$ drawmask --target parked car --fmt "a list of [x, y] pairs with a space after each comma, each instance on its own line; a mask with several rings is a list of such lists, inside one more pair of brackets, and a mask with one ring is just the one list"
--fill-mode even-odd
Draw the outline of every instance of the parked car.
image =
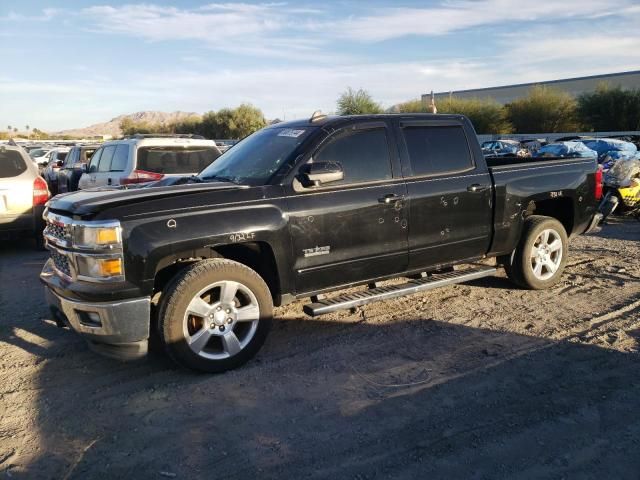
[[507, 156], [516, 156], [517, 152], [521, 149], [520, 142], [513, 140], [493, 140], [491, 141], [486, 141], [482, 143], [482, 151], [485, 156], [492, 156], [496, 157]]
[[30, 151], [29, 156], [39, 165], [45, 167], [48, 161], [48, 155], [52, 148], [39, 148]]
[[37, 245], [41, 247], [43, 243], [42, 233], [44, 226], [44, 222], [42, 218], [45, 204], [50, 197], [46, 182], [39, 174], [37, 166], [21, 147], [2, 145], [0, 149], [0, 237], [30, 236], [36, 239]]
[[91, 157], [100, 145], [80, 145], [71, 148], [57, 174], [57, 181], [58, 193], [72, 192], [78, 190], [79, 181]]
[[159, 136], [155, 135], [135, 135], [125, 139], [107, 142], [94, 153], [86, 171], [80, 178], [79, 189], [110, 186], [127, 185], [157, 181], [165, 177], [175, 176], [182, 177], [198, 173], [219, 157], [220, 152], [214, 141], [192, 136], [176, 135]]
[[237, 140], [232, 139], [228, 140], [224, 139], [226, 140], [215, 140], [216, 144], [222, 153], [223, 153], [229, 149], [234, 145], [238, 143], [238, 140]]
[[[477, 263], [479, 259], [496, 258], [513, 282], [528, 289], [546, 289], [559, 282], [568, 257], [568, 238], [592, 229], [600, 218], [596, 209], [602, 192], [601, 173], [595, 158], [551, 159], [511, 158], [485, 159], [470, 121], [461, 115], [390, 114], [335, 117], [315, 116], [308, 120], [275, 124], [246, 137], [190, 181], [166, 186], [80, 191], [56, 197], [49, 203], [45, 237], [52, 254], [40, 274], [49, 304], [59, 325], [69, 325], [91, 342], [92, 348], [117, 358], [135, 358], [145, 355], [152, 328], [170, 357], [186, 367], [215, 373], [241, 366], [258, 352], [270, 329], [274, 305], [283, 305], [297, 298], [312, 297], [303, 310], [313, 316], [496, 274], [496, 267]], [[369, 284], [369, 290], [323, 298], [323, 293]], [[405, 283], [377, 287], [375, 281], [407, 276]], [[151, 298], [159, 299], [152, 316]]]
[[49, 189], [52, 195], [56, 195], [58, 192], [58, 172], [62, 166], [67, 156], [70, 149], [67, 147], [59, 147], [50, 151], [47, 157], [48, 159], [46, 165], [42, 171], [42, 175], [46, 181], [49, 187]]

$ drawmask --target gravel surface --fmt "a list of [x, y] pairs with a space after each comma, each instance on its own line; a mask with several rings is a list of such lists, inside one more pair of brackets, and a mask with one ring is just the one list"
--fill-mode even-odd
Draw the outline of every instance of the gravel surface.
[[304, 318], [301, 302], [277, 310], [274, 329], [259, 356], [243, 368], [220, 375], [202, 375], [179, 369], [160, 356], [133, 363], [121, 363], [95, 355], [74, 332], [57, 328], [50, 319], [37, 277], [46, 255], [21, 242], [0, 243], [0, 478], [226, 478], [317, 478], [348, 479], [397, 478], [595, 478], [639, 479], [640, 465], [640, 222], [617, 221], [596, 235], [572, 239], [570, 257], [562, 282], [552, 290], [535, 292], [516, 289], [502, 275], [314, 319]]

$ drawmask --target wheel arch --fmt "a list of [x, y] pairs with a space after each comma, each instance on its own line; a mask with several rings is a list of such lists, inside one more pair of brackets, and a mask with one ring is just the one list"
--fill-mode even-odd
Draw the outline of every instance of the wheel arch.
[[202, 260], [213, 258], [224, 258], [243, 264], [257, 272], [263, 279], [268, 286], [275, 304], [279, 304], [282, 293], [282, 284], [280, 276], [281, 271], [278, 267], [274, 250], [268, 242], [262, 241], [225, 244], [204, 247], [197, 249], [190, 249], [173, 253], [163, 258], [157, 263], [154, 278], [154, 294], [161, 292], [176, 274], [189, 265]]
[[544, 216], [556, 219], [562, 224], [565, 229], [567, 236], [571, 236], [573, 232], [575, 223], [575, 212], [574, 199], [570, 197], [562, 197], [562, 198], [535, 200], [530, 201], [524, 215], [525, 219], [533, 215]]

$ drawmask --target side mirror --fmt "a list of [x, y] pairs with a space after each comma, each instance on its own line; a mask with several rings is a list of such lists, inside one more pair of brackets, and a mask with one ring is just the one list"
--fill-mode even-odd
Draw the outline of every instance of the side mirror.
[[62, 166], [64, 162], [63, 160], [58, 160], [54, 163], [54, 167], [62, 167]]
[[85, 163], [79, 162], [75, 162], [77, 163], [74, 163], [72, 168], [75, 170], [83, 172], [86, 172], [87, 170], [87, 166]]
[[304, 186], [320, 186], [329, 183], [339, 181], [344, 179], [344, 172], [340, 163], [336, 162], [317, 162], [317, 163], [304, 164], [300, 171], [300, 175]]

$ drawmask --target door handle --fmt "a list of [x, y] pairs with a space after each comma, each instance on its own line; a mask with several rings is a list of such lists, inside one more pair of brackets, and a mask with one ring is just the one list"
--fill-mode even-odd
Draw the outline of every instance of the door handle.
[[489, 188], [488, 186], [479, 184], [472, 184], [467, 187], [467, 191], [472, 192], [480, 192], [485, 190]]
[[107, 183], [109, 185], [113, 184], [112, 183], [112, 179], [110, 178], [108, 178]]
[[399, 201], [403, 201], [405, 196], [393, 194], [388, 194], [381, 197], [378, 200], [379, 204], [380, 203], [390, 204]]

